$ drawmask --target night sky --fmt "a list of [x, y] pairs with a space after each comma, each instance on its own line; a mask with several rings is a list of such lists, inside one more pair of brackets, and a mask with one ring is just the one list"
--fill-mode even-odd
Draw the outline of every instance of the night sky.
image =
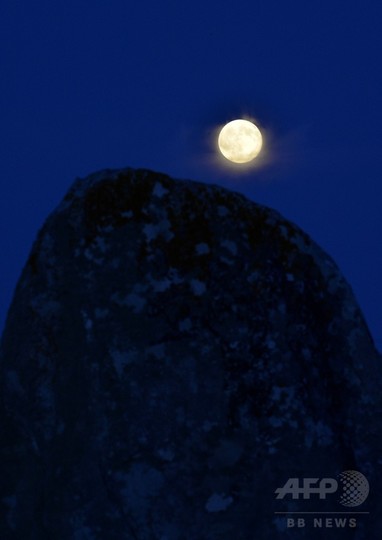
[[[376, 0], [365, 3], [334, 0], [310, 1], [184, 0], [158, 1], [98, 0], [2, 0], [0, 11], [0, 37], [1, 237], [0, 324], [2, 328], [15, 286], [40, 226], [61, 200], [75, 178], [105, 168], [134, 167], [148, 168], [178, 177], [219, 184], [242, 193], [257, 202], [272, 207], [300, 226], [334, 258], [356, 294], [378, 348], [382, 350], [382, 330], [380, 319], [382, 300], [381, 202], [382, 196], [382, 31], [382, 3]], [[265, 137], [265, 151], [258, 167], [244, 170], [226, 167], [217, 158], [213, 139], [217, 128], [227, 121], [242, 116], [256, 120]]]

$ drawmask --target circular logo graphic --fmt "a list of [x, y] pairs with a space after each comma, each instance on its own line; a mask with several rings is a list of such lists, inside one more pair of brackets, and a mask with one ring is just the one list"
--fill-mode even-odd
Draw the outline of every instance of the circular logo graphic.
[[367, 498], [369, 493], [369, 483], [365, 476], [360, 472], [352, 470], [341, 472], [338, 477], [342, 488], [342, 493], [339, 502], [346, 507], [353, 507], [361, 505]]

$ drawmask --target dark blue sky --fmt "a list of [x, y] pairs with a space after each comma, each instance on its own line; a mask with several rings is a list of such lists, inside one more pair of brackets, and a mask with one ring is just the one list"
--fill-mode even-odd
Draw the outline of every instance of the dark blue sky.
[[[382, 350], [381, 308], [382, 304], [381, 200], [382, 196], [382, 31], [382, 3], [376, 0], [365, 3], [337, 0], [305, 1], [189, 0], [108, 1], [86, 0], [2, 0], [0, 11], [0, 38], [1, 258], [1, 328], [16, 283], [37, 232], [74, 180], [98, 169], [128, 166], [150, 168], [179, 177], [217, 183], [241, 192], [256, 201], [274, 208], [308, 232], [336, 261], [353, 288], [378, 346]], [[267, 139], [267, 164], [244, 174], [222, 167], [214, 158], [213, 133], [223, 122], [245, 115], [257, 120]]]

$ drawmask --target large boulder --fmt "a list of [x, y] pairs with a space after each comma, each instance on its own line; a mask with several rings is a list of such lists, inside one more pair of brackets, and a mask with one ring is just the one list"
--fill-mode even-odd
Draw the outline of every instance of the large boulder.
[[[77, 181], [40, 231], [17, 287], [2, 340], [0, 367], [0, 539], [5, 540], [253, 540], [325, 537], [371, 539], [381, 538], [382, 527], [378, 509], [378, 489], [381, 485], [381, 361], [351, 289], [334, 263], [304, 232], [275, 212], [221, 187], [173, 179], [149, 170], [106, 170]], [[304, 478], [315, 478], [312, 494], [302, 488]], [[288, 519], [305, 519], [305, 527], [287, 527]], [[324, 514], [355, 511], [369, 514]], [[312, 511], [320, 514], [285, 514]]]

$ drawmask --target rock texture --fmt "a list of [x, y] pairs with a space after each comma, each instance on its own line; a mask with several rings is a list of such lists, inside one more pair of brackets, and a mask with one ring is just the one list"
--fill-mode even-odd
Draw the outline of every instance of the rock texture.
[[[381, 484], [381, 361], [350, 288], [331, 259], [302, 231], [275, 212], [219, 187], [178, 180], [146, 170], [105, 170], [76, 182], [40, 232], [17, 287], [2, 340], [0, 380], [0, 539], [34, 540], [235, 540], [306, 538], [381, 538], [382, 528], [377, 506]], [[276, 500], [274, 491], [290, 477], [336, 478], [343, 470], [360, 470], [370, 481], [370, 496], [364, 504], [352, 510], [371, 512], [357, 517], [357, 527], [343, 530], [286, 529], [284, 511], [346, 511], [336, 497]]]

